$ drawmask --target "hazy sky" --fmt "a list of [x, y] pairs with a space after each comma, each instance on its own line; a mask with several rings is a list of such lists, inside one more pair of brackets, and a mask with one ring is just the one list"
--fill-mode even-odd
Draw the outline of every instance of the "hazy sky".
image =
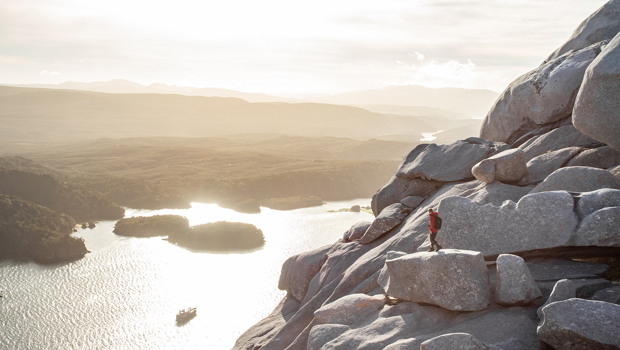
[[102, 81], [121, 78], [145, 84], [158, 82], [186, 86], [227, 88], [250, 92], [334, 92], [378, 88], [388, 85], [417, 84], [433, 87], [485, 88], [500, 92], [517, 76], [535, 67], [568, 38], [579, 23], [606, 2], [601, 0], [450, 0], [445, 1], [415, 0], [217, 0], [194, 1], [186, 0], [0, 0], [0, 84], [57, 83], [68, 81]]

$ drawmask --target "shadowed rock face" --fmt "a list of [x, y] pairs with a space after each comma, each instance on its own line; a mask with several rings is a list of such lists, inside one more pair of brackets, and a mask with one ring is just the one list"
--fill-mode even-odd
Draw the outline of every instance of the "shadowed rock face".
[[576, 297], [576, 289], [575, 285], [571, 280], [567, 279], [562, 279], [555, 284], [550, 296], [543, 306], [537, 309], [538, 316], [542, 318], [542, 309], [546, 306], [554, 302], [561, 301]]
[[588, 67], [575, 104], [572, 117], [573, 123], [580, 132], [608, 145], [616, 151], [620, 151], [620, 101], [618, 97], [620, 93], [620, 33], [607, 46], [596, 60]]
[[542, 319], [537, 331], [541, 340], [557, 349], [579, 350], [594, 349], [620, 349], [620, 332], [618, 332], [618, 324], [620, 324], [620, 305], [602, 302], [572, 298], [567, 300], [552, 303], [542, 308]]
[[445, 350], [449, 349], [454, 350], [502, 350], [494, 346], [490, 346], [483, 343], [471, 335], [466, 333], [452, 333], [430, 339], [422, 343], [419, 350]]
[[600, 42], [578, 51], [571, 51], [544, 64], [513, 81], [496, 102], [487, 115], [481, 128], [480, 134], [482, 138], [511, 144], [524, 134], [541, 126], [561, 120], [571, 115], [576, 96], [587, 68], [600, 52], [606, 42]]
[[302, 301], [306, 293], [309, 284], [311, 280], [318, 272], [327, 258], [326, 254], [331, 246], [328, 245], [323, 247], [288, 258], [283, 264], [278, 286], [278, 289], [285, 290], [294, 298], [298, 301]]

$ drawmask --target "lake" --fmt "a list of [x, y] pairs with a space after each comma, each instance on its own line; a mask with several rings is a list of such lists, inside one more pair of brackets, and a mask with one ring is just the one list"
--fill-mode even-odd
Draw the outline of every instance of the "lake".
[[[95, 228], [79, 230], [75, 235], [84, 238], [90, 253], [77, 262], [54, 265], [42, 265], [9, 261], [0, 261], [0, 288], [5, 294], [0, 300], [0, 349], [230, 349], [245, 330], [269, 314], [286, 293], [277, 289], [282, 263], [290, 256], [336, 242], [353, 223], [374, 218], [371, 214], [346, 212], [330, 213], [326, 212], [356, 205], [370, 206], [370, 199], [353, 200], [329, 202], [322, 206], [288, 211], [280, 211], [263, 208], [261, 214], [243, 214], [211, 204], [193, 203], [190, 209], [143, 210], [127, 209], [125, 216], [148, 216], [160, 214], [176, 214], [186, 216], [192, 225], [224, 220], [251, 223], [263, 230], [266, 242], [263, 248], [254, 252], [223, 254], [191, 251], [169, 243], [160, 237], [140, 238], [117, 236], [112, 231], [116, 221], [101, 221]], [[191, 306], [198, 307], [198, 316], [183, 326], [177, 326], [175, 316], [178, 311]]]

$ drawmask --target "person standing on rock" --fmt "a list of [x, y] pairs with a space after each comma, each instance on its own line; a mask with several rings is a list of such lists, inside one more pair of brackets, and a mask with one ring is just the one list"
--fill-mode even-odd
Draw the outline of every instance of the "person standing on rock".
[[442, 246], [438, 244], [435, 240], [438, 230], [437, 226], [438, 227], [440, 225], [436, 225], [437, 220], [438, 216], [438, 212], [433, 211], [433, 210], [434, 209], [430, 208], [428, 210], [429, 214], [429, 218], [430, 222], [429, 227], [429, 241], [430, 239], [431, 246], [428, 251], [430, 251], [428, 252], [434, 251], [434, 246], [438, 247], [435, 251], [439, 251], [442, 247]]

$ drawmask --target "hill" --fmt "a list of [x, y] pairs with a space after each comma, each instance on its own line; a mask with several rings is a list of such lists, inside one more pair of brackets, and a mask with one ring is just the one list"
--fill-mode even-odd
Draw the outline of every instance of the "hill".
[[70, 215], [74, 220], [82, 221], [100, 219], [118, 219], [124, 217], [124, 209], [115, 204], [100, 194], [65, 182], [61, 184], [52, 175], [42, 174], [37, 174], [25, 171], [0, 168], [0, 194], [15, 195], [23, 199], [49, 208], [55, 211]]
[[428, 88], [417, 85], [406, 85], [404, 86], [392, 86], [381, 89], [367, 90], [331, 95], [315, 96], [310, 99], [314, 102], [329, 103], [343, 105], [384, 105], [407, 106], [420, 106], [436, 108], [464, 114], [471, 118], [483, 118], [500, 94], [489, 90], [479, 89], [445, 88]]
[[101, 138], [160, 136], [191, 137], [202, 137], [249, 133], [269, 133], [296, 136], [323, 137], [344, 137], [362, 140], [386, 134], [403, 133], [419, 136], [421, 132], [434, 131], [405, 117], [392, 117], [353, 107], [314, 103], [249, 103], [243, 100], [234, 98], [187, 96], [156, 94], [111, 94], [83, 91], [0, 87], [0, 122], [4, 126], [0, 131], [0, 138], [4, 144], [17, 144]]
[[83, 240], [70, 236], [75, 223], [72, 218], [67, 215], [58, 213], [45, 207], [23, 200], [19, 197], [0, 194], [0, 260], [9, 258], [21, 260], [32, 260], [42, 263], [53, 263], [69, 261], [80, 259], [88, 252]]

